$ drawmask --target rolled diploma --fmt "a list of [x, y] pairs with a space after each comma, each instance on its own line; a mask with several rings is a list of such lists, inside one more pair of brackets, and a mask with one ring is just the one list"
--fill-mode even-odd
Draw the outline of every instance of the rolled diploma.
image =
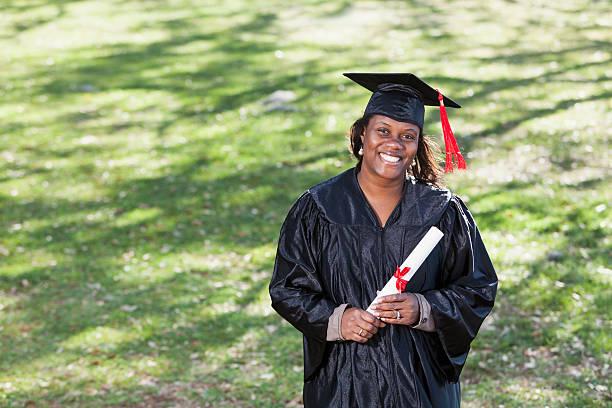
[[[444, 235], [439, 229], [434, 226], [433, 225], [409, 255], [399, 268], [402, 270], [407, 266], [411, 269], [402, 278], [403, 280], [408, 281], [412, 278], [424, 261]], [[393, 276], [391, 278], [368, 307], [367, 311], [373, 314], [372, 306], [375, 301], [381, 297], [392, 294], [400, 293], [396, 287], [397, 278]]]

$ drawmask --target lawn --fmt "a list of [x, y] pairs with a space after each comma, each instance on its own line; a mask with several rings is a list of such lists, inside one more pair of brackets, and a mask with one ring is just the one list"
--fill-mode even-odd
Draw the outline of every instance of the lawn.
[[[301, 334], [272, 311], [267, 288], [272, 269], [279, 229], [290, 206], [305, 189], [352, 166], [345, 133], [361, 113], [370, 95], [340, 75], [344, 72], [414, 72], [463, 105], [463, 110], [449, 110], [450, 121], [468, 162], [468, 171], [448, 175], [446, 184], [466, 201], [477, 222], [500, 278], [497, 303], [474, 344], [462, 376], [463, 407], [603, 407], [612, 405], [612, 233], [611, 137], [612, 125], [612, 8], [607, 1], [299, 1], [292, 5], [282, 1], [113, 0], [7, 0], [0, 7], [0, 407], [280, 407], [301, 405], [302, 359]], [[425, 132], [439, 139], [441, 129], [436, 108], [427, 112]]]

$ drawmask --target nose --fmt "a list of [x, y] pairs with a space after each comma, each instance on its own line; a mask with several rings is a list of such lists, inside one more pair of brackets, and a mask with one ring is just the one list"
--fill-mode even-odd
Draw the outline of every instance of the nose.
[[401, 136], [399, 133], [397, 134], [393, 134], [393, 137], [389, 138], [387, 141], [386, 145], [387, 147], [391, 147], [395, 149], [402, 149]]

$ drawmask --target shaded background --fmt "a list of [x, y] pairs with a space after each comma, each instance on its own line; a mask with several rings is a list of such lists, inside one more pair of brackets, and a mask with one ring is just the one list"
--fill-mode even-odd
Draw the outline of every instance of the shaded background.
[[[414, 72], [465, 106], [448, 112], [452, 125], [470, 170], [447, 177], [448, 185], [468, 202], [500, 275], [498, 303], [474, 344], [462, 377], [464, 407], [608, 406], [612, 400], [610, 387], [611, 231], [610, 141], [612, 121], [612, 9], [606, 1], [356, 1], [302, 1], [290, 6], [281, 1], [111, 0], [4, 1], [0, 7], [0, 306], [0, 406], [220, 406], [275, 407], [301, 405], [302, 366], [301, 335], [272, 312], [267, 291], [280, 226], [289, 207], [305, 189], [352, 166], [345, 133], [363, 109], [370, 95], [340, 75], [343, 71]], [[429, 110], [425, 132], [441, 136], [437, 109]]]

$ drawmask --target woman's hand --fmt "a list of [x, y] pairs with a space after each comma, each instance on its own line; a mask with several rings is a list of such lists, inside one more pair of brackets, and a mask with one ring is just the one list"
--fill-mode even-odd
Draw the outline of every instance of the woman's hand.
[[351, 340], [362, 343], [366, 342], [377, 332], [378, 328], [387, 326], [381, 321], [368, 312], [360, 308], [352, 307], [353, 308], [346, 309], [342, 316], [341, 327], [342, 337], [347, 340]]
[[410, 325], [414, 324], [418, 321], [420, 314], [419, 303], [417, 297], [411, 293], [401, 293], [384, 296], [377, 300], [372, 307], [375, 316], [379, 318], [386, 323]]

